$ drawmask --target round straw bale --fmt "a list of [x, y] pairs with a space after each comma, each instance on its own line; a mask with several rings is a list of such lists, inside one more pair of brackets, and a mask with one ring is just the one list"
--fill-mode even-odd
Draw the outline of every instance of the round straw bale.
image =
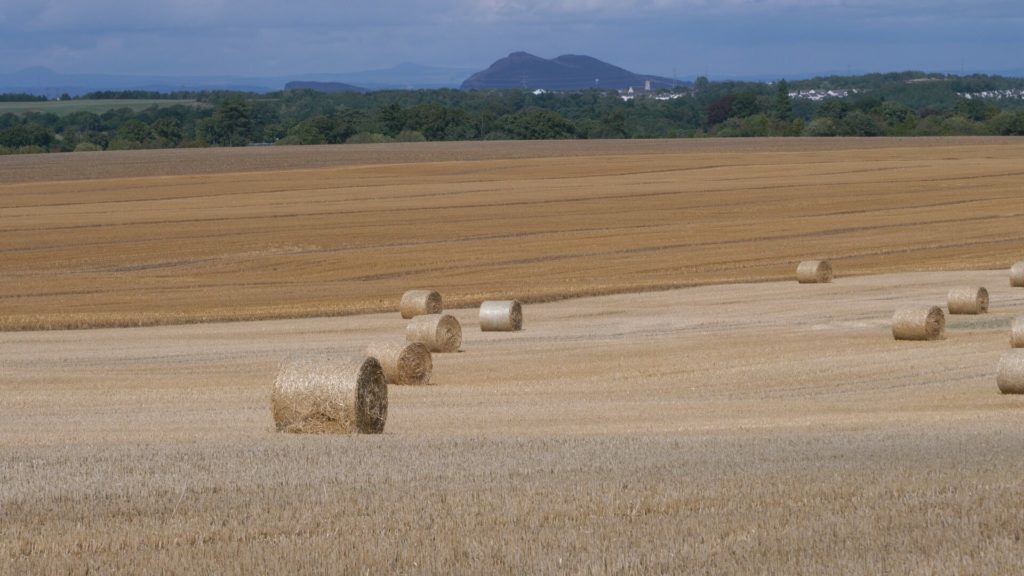
[[812, 260], [810, 261], [804, 261], [799, 264], [797, 270], [797, 279], [799, 283], [830, 283], [833, 278], [833, 273], [831, 263], [826, 260]]
[[943, 338], [945, 327], [945, 319], [942, 309], [936, 305], [931, 307], [915, 307], [898, 309], [893, 316], [892, 327], [893, 336], [897, 340], [937, 340]]
[[1024, 261], [1020, 261], [1012, 265], [1010, 269], [1010, 283], [1011, 287], [1024, 287]]
[[334, 358], [315, 356], [297, 359], [285, 365], [277, 376], [271, 397], [273, 417], [278, 431], [301, 433], [382, 433], [385, 424], [388, 405], [387, 385], [380, 365], [376, 359], [362, 356]]
[[462, 342], [462, 333], [461, 326], [456, 318], [447, 314], [432, 314], [428, 315], [418, 316], [410, 320], [406, 330], [406, 339], [411, 342], [418, 342], [423, 344], [432, 352], [436, 353], [457, 352]]
[[1011, 347], [1016, 348], [1024, 348], [1024, 316], [1017, 317], [1013, 320], [1011, 328]]
[[1024, 350], [1013, 350], [1003, 354], [1000, 359], [997, 377], [997, 384], [1001, 393], [1006, 394], [1024, 394]]
[[981, 314], [988, 312], [989, 300], [989, 295], [987, 289], [983, 287], [958, 287], [951, 290], [947, 295], [948, 309], [950, 314]]
[[369, 345], [367, 349], [367, 355], [377, 359], [381, 365], [387, 384], [406, 385], [429, 385], [432, 368], [432, 360], [431, 353], [425, 345], [417, 342], [387, 341], [389, 342], [376, 342]]
[[508, 301], [483, 301], [480, 307], [479, 314], [480, 327], [482, 331], [518, 331], [522, 329], [522, 313], [521, 304], [513, 299]]
[[400, 303], [400, 312], [403, 319], [410, 319], [416, 316], [441, 313], [443, 309], [442, 297], [437, 291], [429, 290], [409, 290], [403, 294]]

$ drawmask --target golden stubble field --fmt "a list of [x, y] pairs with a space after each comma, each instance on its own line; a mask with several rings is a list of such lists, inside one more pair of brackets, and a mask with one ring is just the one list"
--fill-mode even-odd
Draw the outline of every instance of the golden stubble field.
[[[1012, 316], [1024, 314], [1024, 290], [1008, 287], [1006, 266], [1024, 257], [1019, 223], [1024, 204], [1016, 176], [1023, 146], [1014, 140], [724, 142], [585, 144], [505, 145], [514, 161], [489, 158], [504, 148], [383, 148], [393, 162], [378, 168], [343, 159], [348, 147], [311, 150], [313, 160], [344, 166], [256, 173], [249, 150], [177, 158], [215, 159], [232, 174], [188, 176], [166, 153], [96, 157], [101, 166], [26, 164], [2, 191], [2, 228], [26, 226], [20, 236], [3, 231], [2, 311], [7, 328], [0, 341], [0, 572], [49, 574], [282, 573], [766, 573], [1019, 573], [1024, 398], [998, 395], [994, 374]], [[522, 333], [480, 333], [473, 308], [454, 309], [466, 332], [462, 353], [435, 356], [435, 387], [391, 387], [389, 422], [383, 436], [303, 437], [274, 433], [269, 408], [270, 387], [281, 362], [303, 353], [347, 353], [404, 330], [397, 312], [220, 323], [32, 331], [31, 326], [180, 322], [221, 317], [350, 314], [362, 306], [394, 309], [402, 288], [422, 282], [462, 302], [519, 291], [544, 302], [527, 305]], [[948, 339], [937, 342], [894, 342], [888, 330], [892, 310], [903, 304], [942, 304], [950, 286], [987, 285], [993, 298], [990, 315], [949, 317]], [[324, 234], [334, 248], [228, 258], [250, 231], [260, 244], [258, 221], [294, 242]], [[831, 286], [752, 280], [791, 277], [796, 259], [833, 256], [838, 278]], [[210, 262], [121, 270], [102, 267], [192, 259], [202, 247]], [[327, 182], [348, 171], [364, 180], [360, 193]], [[285, 192], [251, 192], [275, 179], [303, 201], [289, 202]], [[275, 149], [262, 168], [302, 161]], [[382, 205], [406, 221], [388, 226], [375, 219]], [[68, 170], [63, 183], [31, 182], [47, 171]], [[316, 206], [313, 175], [324, 180], [328, 205]], [[238, 186], [236, 198], [217, 196], [221, 178]], [[671, 177], [661, 194], [646, 194], [644, 184]], [[543, 189], [566, 202], [532, 200]], [[681, 289], [635, 292], [640, 289], [706, 283]], [[811, 167], [826, 184], [803, 181]], [[384, 227], [399, 240], [361, 230]], [[118, 179], [95, 180], [91, 171], [104, 170]], [[31, 295], [49, 277], [49, 293]]]
[[[455, 146], [330, 147], [308, 151], [310, 169], [301, 169], [306, 150], [176, 151], [114, 155], [67, 155], [70, 167], [55, 168], [53, 158], [15, 158], [0, 165], [14, 182], [0, 185], [0, 330], [136, 325], [351, 314], [388, 310], [407, 287], [430, 287], [442, 291], [452, 305], [472, 305], [484, 299], [515, 296], [528, 302], [714, 283], [789, 278], [795, 261], [815, 256], [842, 260], [844, 273], [1001, 267], [1020, 254], [1024, 143], [1013, 139], [837, 141], [818, 140], [674, 143], [480, 143]], [[91, 179], [40, 180], [47, 172], [71, 179], [76, 170]], [[216, 163], [229, 173], [188, 174], [213, 170]]]
[[[270, 389], [279, 364], [296, 354], [358, 351], [368, 341], [400, 334], [405, 323], [396, 313], [239, 323], [62, 331], [0, 333], [5, 368], [0, 399], [0, 557], [16, 573], [283, 573], [994, 573], [1019, 572], [1024, 398], [997, 394], [994, 373], [1012, 315], [1024, 313], [1024, 290], [1008, 288], [1005, 271], [911, 273], [841, 278], [831, 285], [737, 284], [578, 299], [528, 306], [522, 333], [480, 333], [472, 309], [455, 310], [467, 333], [461, 354], [435, 355], [434, 387], [390, 387], [389, 421], [383, 436], [298, 436], [275, 433], [270, 413]], [[982, 317], [952, 317], [946, 341], [894, 342], [887, 323], [895, 306], [942, 302], [946, 287], [963, 283], [990, 286], [993, 313]]]

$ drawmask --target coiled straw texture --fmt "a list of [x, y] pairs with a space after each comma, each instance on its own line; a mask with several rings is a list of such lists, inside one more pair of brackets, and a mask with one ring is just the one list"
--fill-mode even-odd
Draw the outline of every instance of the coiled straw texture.
[[437, 291], [429, 290], [409, 290], [403, 294], [400, 303], [400, 311], [402, 318], [407, 319], [422, 315], [435, 314], [440, 314], [443, 310], [443, 304], [441, 295]]
[[381, 365], [386, 381], [390, 385], [429, 385], [432, 371], [432, 359], [430, 351], [424, 344], [416, 342], [397, 342], [376, 342], [369, 345], [367, 349], [367, 355], [377, 359]]
[[893, 316], [892, 327], [893, 337], [897, 340], [938, 340], [944, 337], [945, 329], [945, 319], [942, 309], [936, 305], [931, 307], [909, 308], [898, 309]]
[[418, 342], [424, 344], [431, 352], [438, 353], [458, 352], [462, 342], [462, 333], [461, 326], [457, 319], [447, 314], [430, 314], [416, 317], [410, 320], [406, 330], [406, 339], [411, 342]]
[[479, 312], [479, 323], [482, 331], [521, 331], [523, 321], [521, 304], [516, 300], [509, 301], [486, 301], [481, 304]]
[[980, 314], [988, 312], [989, 304], [989, 295], [987, 289], [983, 287], [958, 287], [949, 291], [947, 299], [949, 314]]
[[1012, 265], [1009, 272], [1010, 278], [1010, 287], [1024, 287], [1024, 261], [1020, 261]]
[[1000, 391], [1004, 394], [1020, 394], [1024, 393], [1024, 350], [1013, 350], [1003, 354], [1000, 359], [997, 376], [997, 384]]
[[799, 283], [830, 283], [833, 278], [833, 270], [830, 262], [826, 260], [813, 260], [811, 261], [804, 261], [799, 264], [797, 268], [797, 279]]
[[1024, 348], [1024, 316], [1014, 318], [1011, 327], [1011, 347], [1016, 348]]
[[271, 399], [273, 417], [278, 431], [298, 433], [382, 433], [386, 421], [388, 404], [387, 386], [381, 366], [375, 358], [360, 357], [304, 357], [286, 364], [277, 375]]

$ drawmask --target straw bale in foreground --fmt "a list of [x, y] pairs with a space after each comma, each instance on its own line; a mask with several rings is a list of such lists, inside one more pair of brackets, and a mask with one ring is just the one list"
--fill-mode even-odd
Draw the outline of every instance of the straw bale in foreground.
[[481, 304], [479, 312], [480, 327], [482, 331], [518, 331], [522, 329], [522, 313], [521, 304], [513, 299], [508, 301], [486, 301]]
[[1004, 394], [1024, 394], [1024, 350], [1013, 350], [1003, 354], [1000, 359], [997, 376], [997, 384], [1000, 391]]
[[305, 357], [286, 364], [277, 376], [272, 395], [272, 413], [278, 431], [301, 433], [381, 433], [384, 429], [388, 405], [387, 387], [381, 367], [375, 358], [358, 356], [354, 357]]
[[400, 312], [403, 319], [410, 319], [420, 315], [435, 314], [440, 314], [443, 310], [443, 304], [441, 295], [437, 291], [431, 290], [409, 290], [404, 293], [400, 302]]
[[833, 270], [830, 262], [826, 260], [812, 260], [810, 261], [804, 261], [799, 264], [797, 268], [797, 279], [799, 283], [830, 283], [833, 278]]
[[958, 287], [949, 291], [947, 299], [949, 314], [981, 314], [988, 312], [989, 302], [989, 295], [987, 289], [983, 287]]
[[367, 349], [367, 355], [377, 359], [381, 365], [386, 380], [389, 385], [429, 385], [432, 371], [432, 359], [430, 351], [424, 344], [416, 342], [394, 341], [387, 342], [376, 342], [369, 345]]
[[945, 329], [945, 318], [941, 308], [937, 306], [929, 307], [914, 307], [898, 309], [893, 316], [892, 327], [893, 337], [897, 340], [937, 340], [944, 337]]
[[409, 323], [406, 330], [406, 339], [411, 342], [418, 342], [424, 344], [431, 352], [438, 353], [457, 352], [462, 342], [462, 333], [461, 326], [457, 319], [447, 314], [432, 314], [414, 317]]

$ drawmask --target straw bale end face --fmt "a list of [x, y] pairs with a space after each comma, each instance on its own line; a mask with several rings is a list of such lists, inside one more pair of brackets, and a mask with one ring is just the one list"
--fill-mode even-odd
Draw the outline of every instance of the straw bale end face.
[[522, 329], [523, 320], [521, 304], [515, 300], [508, 301], [486, 301], [481, 304], [479, 312], [480, 327], [482, 331], [518, 331]]
[[894, 314], [892, 324], [892, 331], [894, 339], [899, 340], [926, 341], [943, 339], [945, 332], [945, 319], [942, 309], [937, 306], [929, 307], [914, 307], [898, 309]]
[[1013, 350], [1003, 354], [1000, 359], [997, 376], [997, 384], [1001, 393], [1006, 394], [1024, 394], [1024, 350]]
[[433, 353], [449, 353], [458, 351], [462, 343], [462, 334], [461, 325], [455, 317], [447, 314], [430, 314], [412, 318], [406, 328], [406, 339], [410, 342], [418, 342], [423, 344]]
[[1009, 271], [1010, 279], [1010, 287], [1024, 287], [1024, 261], [1014, 263]]
[[797, 279], [799, 283], [830, 283], [833, 279], [833, 271], [831, 263], [827, 260], [812, 260], [810, 261], [804, 261], [799, 264], [797, 268]]
[[358, 356], [354, 357], [304, 357], [286, 364], [279, 373], [275, 382], [271, 399], [272, 414], [278, 431], [298, 433], [382, 433], [386, 422], [388, 403], [387, 387], [381, 366], [375, 358]]
[[950, 314], [982, 314], [988, 312], [989, 302], [989, 294], [986, 288], [982, 287], [959, 287], [951, 290], [948, 294], [948, 307]]
[[403, 319], [410, 319], [419, 315], [440, 314], [443, 310], [443, 305], [442, 298], [439, 292], [432, 290], [409, 290], [403, 294], [399, 306], [401, 315]]

